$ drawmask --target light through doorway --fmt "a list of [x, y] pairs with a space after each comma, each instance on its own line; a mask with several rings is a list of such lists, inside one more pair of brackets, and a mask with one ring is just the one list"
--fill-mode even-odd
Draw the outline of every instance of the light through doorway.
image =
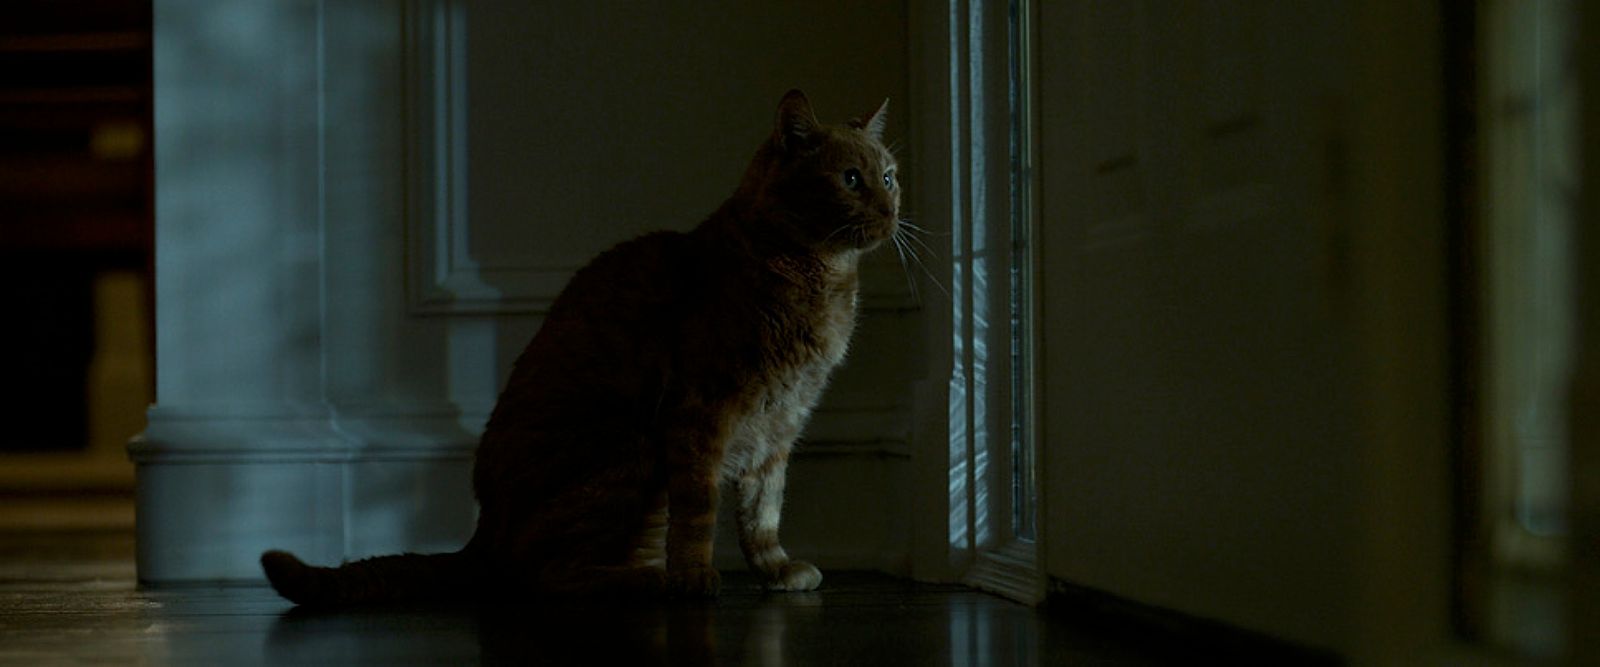
[[1033, 229], [1029, 17], [1031, 5], [1025, 1], [954, 0], [950, 6], [950, 79], [952, 231], [950, 239], [952, 373], [949, 386], [950, 518], [949, 532], [951, 549], [966, 566], [966, 583], [1030, 603], [1043, 599], [1043, 579], [1039, 573], [1033, 370]]

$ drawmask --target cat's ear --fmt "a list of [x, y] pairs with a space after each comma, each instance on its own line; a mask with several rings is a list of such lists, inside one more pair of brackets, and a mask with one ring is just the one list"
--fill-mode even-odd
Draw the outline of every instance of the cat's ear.
[[791, 151], [811, 145], [816, 139], [820, 125], [806, 96], [799, 89], [789, 90], [780, 103], [774, 137], [779, 148], [785, 151]]
[[855, 119], [848, 123], [854, 128], [863, 130], [873, 139], [881, 142], [887, 122], [887, 114], [889, 99], [886, 98], [877, 110], [865, 120]]

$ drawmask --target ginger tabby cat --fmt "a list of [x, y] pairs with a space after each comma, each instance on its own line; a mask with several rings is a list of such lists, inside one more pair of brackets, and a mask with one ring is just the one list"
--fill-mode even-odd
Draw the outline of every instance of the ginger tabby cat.
[[776, 127], [757, 152], [733, 195], [690, 233], [658, 232], [614, 246], [576, 273], [515, 365], [477, 449], [473, 482], [481, 510], [475, 535], [458, 553], [386, 555], [333, 567], [314, 567], [281, 550], [262, 554], [262, 566], [277, 592], [298, 604], [318, 606], [527, 593], [716, 595], [721, 579], [711, 563], [720, 484], [733, 482], [740, 544], [746, 560], [772, 590], [815, 590], [823, 578], [817, 567], [786, 554], [778, 535], [787, 464], [792, 448], [834, 369], [844, 358], [857, 316], [859, 258], [900, 230], [896, 161], [882, 141], [887, 102], [868, 118], [837, 127], [819, 124], [804, 94], [791, 90], [779, 104]]

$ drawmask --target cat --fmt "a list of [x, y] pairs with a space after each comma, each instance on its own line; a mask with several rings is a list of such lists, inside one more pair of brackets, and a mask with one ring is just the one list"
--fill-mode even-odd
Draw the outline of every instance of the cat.
[[720, 483], [733, 482], [739, 543], [746, 561], [770, 590], [805, 591], [819, 587], [823, 574], [809, 562], [789, 558], [778, 536], [787, 465], [793, 447], [832, 373], [845, 357], [857, 316], [859, 259], [899, 231], [900, 194], [895, 158], [882, 141], [888, 100], [869, 116], [839, 125], [820, 125], [805, 94], [793, 89], [780, 100], [775, 128], [756, 153], [732, 196], [691, 232], [655, 232], [615, 246], [575, 273], [511, 372], [477, 448], [472, 483], [481, 510], [474, 535], [458, 553], [386, 555], [332, 567], [311, 567], [285, 551], [264, 552], [260, 564], [278, 594], [300, 605], [314, 606], [527, 593], [715, 596], [721, 583], [711, 559]]

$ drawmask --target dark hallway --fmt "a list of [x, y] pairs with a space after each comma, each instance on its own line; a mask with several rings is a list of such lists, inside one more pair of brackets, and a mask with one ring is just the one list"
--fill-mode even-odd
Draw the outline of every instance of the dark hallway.
[[[0, 665], [511, 664], [1266, 665], [1600, 666], [1600, 265], [1600, 10], [1575, 0], [1264, 2], [1257, 0], [960, 0], [870, 3], [539, 3], [445, 0], [27, 0], [0, 4], [0, 326]], [[781, 436], [793, 454], [780, 494], [726, 477], [714, 547], [699, 545], [725, 584], [716, 602], [516, 601], [506, 604], [297, 612], [264, 582], [262, 551], [286, 548], [315, 565], [462, 548], [480, 517], [477, 448], [523, 348], [539, 331], [560, 331], [556, 302], [595, 255], [646, 232], [688, 230], [728, 197], [754, 152], [794, 138], [779, 96], [802, 88], [820, 122], [875, 135], [892, 157], [899, 242], [842, 254], [859, 277], [853, 335], [823, 394]], [[746, 568], [739, 503], [780, 498], [756, 516], [826, 577], [815, 593], [766, 594]], [[624, 355], [711, 319], [672, 299], [678, 323], [629, 337]], [[604, 360], [536, 384], [560, 392], [615, 365]], [[652, 413], [597, 399], [599, 426]], [[841, 163], [818, 182], [878, 182]], [[691, 504], [695, 535], [714, 517]]]

